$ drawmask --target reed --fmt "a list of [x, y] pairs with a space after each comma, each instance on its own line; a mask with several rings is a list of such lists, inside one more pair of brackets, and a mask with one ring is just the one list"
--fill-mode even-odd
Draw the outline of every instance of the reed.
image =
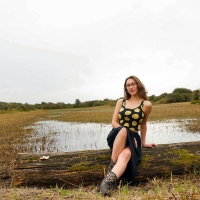
[[39, 110], [41, 111], [20, 112], [15, 112], [0, 114], [0, 150], [1, 148], [0, 155], [0, 178], [12, 177], [13, 165], [16, 154], [19, 151], [17, 149], [18, 145], [26, 141], [27, 137], [30, 132], [30, 129], [24, 129], [24, 127], [31, 124], [36, 121], [40, 118], [47, 116], [47, 112], [45, 111]]

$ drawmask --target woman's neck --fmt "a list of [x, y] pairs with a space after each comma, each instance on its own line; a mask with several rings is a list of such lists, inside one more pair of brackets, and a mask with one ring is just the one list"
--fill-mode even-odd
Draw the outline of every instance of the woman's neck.
[[135, 101], [135, 102], [143, 100], [137, 95], [133, 95], [127, 100], [131, 101]]

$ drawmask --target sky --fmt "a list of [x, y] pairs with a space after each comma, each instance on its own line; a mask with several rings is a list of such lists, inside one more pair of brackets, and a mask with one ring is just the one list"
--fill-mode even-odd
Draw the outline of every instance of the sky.
[[148, 95], [159, 95], [165, 92], [170, 93], [176, 88], [181, 87], [193, 90], [200, 89], [200, 0], [94, 0], [19, 0], [0, 0], [0, 101], [7, 102], [17, 102], [34, 104], [43, 102], [56, 102], [74, 103], [77, 98], [82, 102], [91, 100], [116, 99], [123, 96], [123, 85], [126, 78], [131, 75], [137, 76], [143, 83], [148, 91]]

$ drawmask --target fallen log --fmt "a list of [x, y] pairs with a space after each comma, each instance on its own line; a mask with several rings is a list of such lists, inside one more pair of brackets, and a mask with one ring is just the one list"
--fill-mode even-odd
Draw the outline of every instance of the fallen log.
[[[64, 186], [69, 188], [72, 187], [86, 186], [100, 183], [103, 178], [110, 160], [111, 151], [108, 148], [103, 150], [95, 150], [72, 152], [64, 152], [39, 154], [18, 153], [16, 160], [12, 182], [16, 186], [30, 186], [55, 187], [56, 185], [60, 187]], [[163, 177], [171, 174], [175, 175], [179, 175], [193, 171], [200, 172], [200, 141], [198, 142], [179, 143], [171, 144], [165, 144], [159, 145], [155, 148], [142, 148], [143, 161], [138, 167], [137, 174], [133, 183], [146, 181], [149, 179], [155, 177]], [[48, 156], [50, 158], [42, 160], [43, 156]]]

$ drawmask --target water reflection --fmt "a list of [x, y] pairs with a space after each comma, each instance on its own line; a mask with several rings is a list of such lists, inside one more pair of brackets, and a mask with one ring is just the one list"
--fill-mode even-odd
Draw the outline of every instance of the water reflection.
[[[110, 124], [88, 123], [76, 123], [56, 121], [41, 121], [34, 124], [36, 125], [27, 128], [33, 128], [33, 131], [31, 135], [29, 144], [25, 146], [26, 152], [57, 152], [61, 151], [64, 152], [84, 150], [92, 150], [103, 149], [108, 148], [106, 138], [108, 134], [112, 128]], [[189, 133], [183, 130], [183, 122], [188, 123], [185, 120], [181, 122], [173, 121], [169, 121], [162, 123], [148, 122], [148, 130], [146, 138], [147, 142], [154, 142], [158, 144], [175, 143], [179, 142], [200, 141], [200, 133]]]

